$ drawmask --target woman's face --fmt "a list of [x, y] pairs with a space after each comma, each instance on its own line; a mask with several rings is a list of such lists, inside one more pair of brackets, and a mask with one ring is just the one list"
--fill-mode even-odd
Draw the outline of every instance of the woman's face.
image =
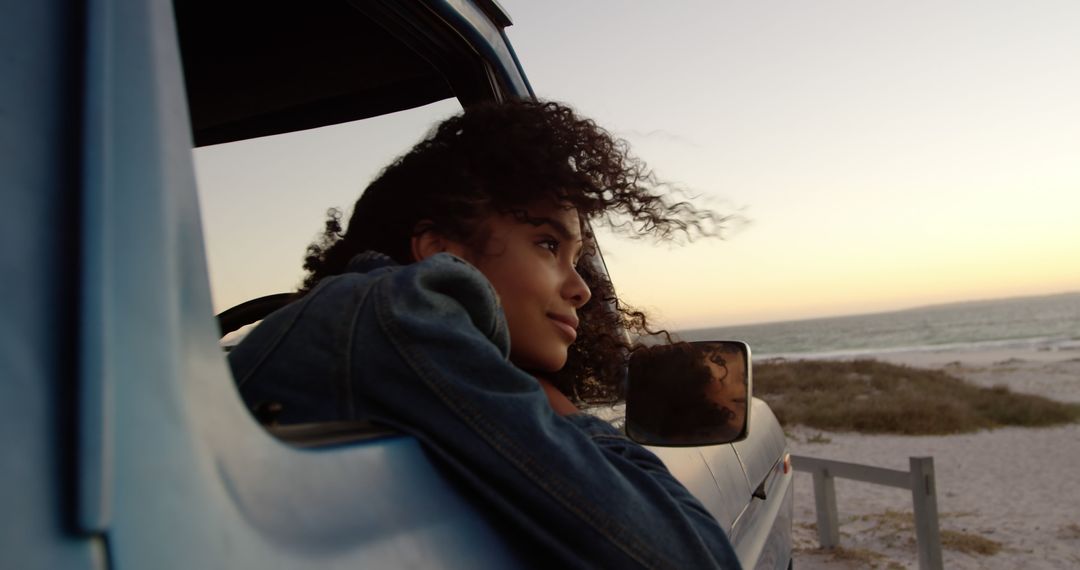
[[465, 255], [491, 282], [500, 299], [508, 324], [511, 340], [511, 361], [522, 369], [543, 372], [556, 372], [566, 364], [568, 347], [576, 340], [578, 321], [577, 310], [590, 299], [590, 290], [575, 268], [583, 246], [581, 227], [577, 211], [553, 204], [542, 203], [524, 208], [528, 221], [523, 221], [512, 215], [496, 215], [485, 224], [490, 236], [481, 254]]

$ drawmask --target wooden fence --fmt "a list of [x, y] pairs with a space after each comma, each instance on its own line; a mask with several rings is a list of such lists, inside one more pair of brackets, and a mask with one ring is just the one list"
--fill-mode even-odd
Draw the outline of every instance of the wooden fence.
[[841, 478], [900, 488], [910, 491], [912, 495], [919, 564], [920, 570], [939, 570], [943, 568], [937, 510], [935, 477], [932, 457], [910, 457], [910, 471], [901, 471], [859, 464], [828, 460], [804, 456], [792, 455], [791, 460], [793, 469], [811, 473], [813, 478], [817, 523], [820, 544], [824, 548], [833, 548], [839, 545], [839, 532], [834, 479]]

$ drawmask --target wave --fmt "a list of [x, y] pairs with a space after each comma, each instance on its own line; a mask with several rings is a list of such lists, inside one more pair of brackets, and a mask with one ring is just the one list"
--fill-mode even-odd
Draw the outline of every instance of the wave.
[[1003, 349], [1031, 349], [1045, 351], [1080, 350], [1080, 339], [1069, 337], [1031, 337], [1025, 338], [983, 341], [870, 348], [847, 349], [809, 352], [783, 352], [754, 354], [755, 361], [780, 360], [847, 359], [899, 353], [920, 352], [977, 351]]

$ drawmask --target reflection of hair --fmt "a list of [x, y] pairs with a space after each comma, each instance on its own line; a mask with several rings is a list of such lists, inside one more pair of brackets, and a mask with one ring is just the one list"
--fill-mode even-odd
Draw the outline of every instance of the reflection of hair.
[[[723, 371], [723, 375], [715, 379], [720, 383], [726, 385], [730, 374], [730, 370], [728, 366], [729, 358], [734, 357], [737, 359], [743, 358], [741, 351], [733, 344], [718, 342], [706, 344], [704, 350], [709, 361], [719, 366]], [[739, 378], [734, 379], [739, 382], [745, 382], [745, 379]]]
[[705, 363], [706, 356], [712, 357], [717, 351], [704, 352], [691, 343], [681, 342], [676, 344], [637, 348], [634, 352], [629, 381], [632, 388], [627, 393], [627, 413], [641, 429], [660, 437], [675, 437], [692, 433], [704, 426], [722, 426], [735, 417], [735, 412], [708, 400], [704, 390], [713, 379], [712, 372]]
[[[356, 203], [347, 228], [343, 233], [340, 212], [332, 210], [321, 239], [309, 246], [304, 266], [309, 272], [299, 293], [304, 295], [323, 278], [343, 272], [350, 258], [368, 249], [383, 252], [401, 263], [411, 263], [411, 239], [420, 221], [431, 221], [430, 229], [480, 250], [487, 238], [479, 223], [491, 215], [520, 212], [522, 207], [543, 200], [570, 204], [584, 221], [601, 221], [622, 233], [667, 239], [681, 232], [687, 236], [716, 235], [724, 218], [709, 210], [700, 210], [686, 202], [674, 202], [662, 196], [662, 186], [644, 164], [630, 155], [626, 143], [561, 104], [517, 100], [510, 103], [477, 105], [441, 123], [419, 144], [388, 166], [367, 188]], [[592, 300], [579, 310], [578, 341], [571, 345], [568, 364], [552, 382], [568, 396], [589, 400], [618, 398], [627, 347], [624, 331], [649, 332], [645, 316], [622, 305], [601, 270], [596, 251], [585, 251], [577, 269], [592, 291]]]

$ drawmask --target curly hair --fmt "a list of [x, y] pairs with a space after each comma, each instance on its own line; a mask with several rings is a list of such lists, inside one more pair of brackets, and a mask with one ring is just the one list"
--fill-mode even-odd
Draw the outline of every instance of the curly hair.
[[[577, 209], [587, 243], [593, 242], [589, 223], [601, 223], [629, 237], [651, 236], [659, 240], [719, 235], [726, 217], [684, 201], [674, 200], [645, 164], [630, 154], [628, 144], [560, 103], [525, 100], [475, 105], [437, 125], [426, 138], [383, 170], [358, 199], [347, 227], [342, 232], [341, 213], [331, 209], [322, 237], [308, 247], [304, 267], [309, 272], [298, 294], [305, 294], [325, 277], [342, 273], [351, 258], [364, 250], [380, 251], [403, 265], [412, 262], [411, 241], [421, 221], [442, 235], [479, 250], [487, 238], [480, 223], [494, 214], [505, 214], [545, 199]], [[617, 297], [595, 247], [586, 247], [577, 269], [592, 292], [592, 299], [579, 310], [579, 339], [570, 347], [568, 363], [551, 382], [572, 400], [591, 403], [620, 399], [630, 334], [654, 334], [644, 314], [625, 306]]]

